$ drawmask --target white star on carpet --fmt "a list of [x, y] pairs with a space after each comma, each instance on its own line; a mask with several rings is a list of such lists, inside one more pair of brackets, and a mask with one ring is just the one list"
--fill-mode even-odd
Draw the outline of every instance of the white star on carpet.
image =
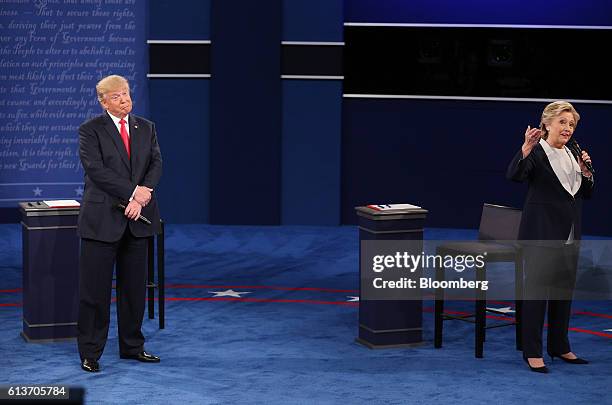
[[604, 332], [612, 332], [612, 329], [605, 329]]
[[34, 196], [41, 196], [41, 194], [43, 190], [41, 189], [37, 186], [36, 188], [32, 190], [34, 192]]
[[240, 294], [248, 294], [252, 292], [239, 292], [235, 291], [232, 289], [227, 289], [229, 290], [221, 291], [209, 291], [209, 293], [216, 294], [212, 297], [223, 297], [227, 296], [231, 297], [242, 298]]
[[512, 310], [511, 307], [495, 308], [489, 307], [485, 308], [488, 310], [492, 310], [498, 312], [504, 313], [506, 314], [511, 313], [515, 313], [515, 310]]
[[358, 302], [360, 301], [358, 296], [347, 296], [348, 299], [347, 302]]
[[80, 185], [78, 188], [74, 189], [76, 193], [77, 196], [81, 196], [82, 198], [84, 190]]

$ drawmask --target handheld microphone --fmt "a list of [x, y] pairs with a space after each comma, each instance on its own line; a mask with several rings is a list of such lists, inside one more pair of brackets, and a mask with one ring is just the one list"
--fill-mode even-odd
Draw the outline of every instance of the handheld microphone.
[[[148, 225], [150, 225], [152, 224], [150, 220], [142, 215], [139, 215], [138, 219]], [[126, 205], [120, 202], [116, 206], [117, 209], [123, 211], [121, 212], [125, 212], [126, 206]]]
[[566, 146], [573, 152], [577, 159], [580, 159], [584, 163], [586, 168], [593, 174], [595, 173], [591, 163], [589, 162], [583, 161], [581, 156], [582, 152], [581, 148], [574, 138], [572, 138], [567, 142]]

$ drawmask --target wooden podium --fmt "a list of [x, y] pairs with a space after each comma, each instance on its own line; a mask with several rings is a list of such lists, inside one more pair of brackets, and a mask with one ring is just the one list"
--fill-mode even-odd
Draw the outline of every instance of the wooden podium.
[[28, 342], [48, 342], [73, 339], [77, 337], [79, 238], [77, 234], [77, 226], [79, 207], [49, 208], [44, 202], [23, 202], [19, 204], [22, 217], [23, 287], [23, 328], [21, 335]]
[[[422, 343], [422, 300], [371, 300], [363, 299], [364, 286], [360, 284], [359, 329], [359, 333], [356, 341], [370, 348], [389, 348], [413, 346]], [[358, 218], [361, 257], [362, 241], [375, 240], [403, 240], [420, 241], [422, 246], [423, 234], [423, 227], [428, 211], [421, 208], [416, 208], [401, 210], [381, 211], [364, 206], [355, 207]], [[360, 282], [363, 283], [365, 270], [360, 263]]]

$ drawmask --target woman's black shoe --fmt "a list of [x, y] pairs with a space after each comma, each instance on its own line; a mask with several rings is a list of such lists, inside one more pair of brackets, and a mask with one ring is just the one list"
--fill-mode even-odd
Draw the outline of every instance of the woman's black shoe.
[[549, 369], [545, 366], [537, 367], [532, 367], [529, 363], [528, 359], [525, 357], [523, 357], [523, 358], [525, 362], [528, 366], [531, 371], [539, 373], [549, 373]]
[[564, 361], [564, 362], [572, 364], [589, 364], [589, 361], [577, 357], [573, 359], [570, 359], [566, 358], [559, 354], [554, 354], [548, 353], [551, 358], [551, 361], [554, 361], [554, 358], [557, 357]]

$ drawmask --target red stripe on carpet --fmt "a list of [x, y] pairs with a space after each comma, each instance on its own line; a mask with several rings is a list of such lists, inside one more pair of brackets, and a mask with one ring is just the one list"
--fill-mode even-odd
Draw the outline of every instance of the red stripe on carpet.
[[[515, 318], [511, 317], [507, 317], [494, 315], [486, 315], [486, 318], [491, 319], [507, 321], [515, 321]], [[444, 312], [453, 315], [468, 315], [473, 314], [473, 313], [461, 311], [445, 310], [444, 311]], [[433, 313], [434, 309], [430, 307], [423, 307], [423, 312]]]
[[267, 289], [289, 291], [314, 291], [338, 293], [358, 293], [360, 290], [338, 289], [321, 288], [309, 287], [292, 287], [270, 286], [250, 286], [240, 285], [236, 286], [216, 285], [203, 285], [181, 284], [167, 285], [166, 284], [165, 288], [184, 289], [195, 289], [212, 288], [219, 289], [223, 288], [228, 289]]
[[576, 311], [572, 313], [575, 315], [586, 315], [596, 317], [600, 317], [608, 319], [612, 319], [612, 315], [602, 314], [584, 311]]
[[[607, 333], [589, 330], [580, 328], [571, 327], [567, 329], [570, 331], [589, 334], [608, 338], [612, 338], [612, 333]], [[504, 317], [491, 315], [487, 315], [486, 317], [492, 319], [510, 321], [514, 321], [514, 318]], [[467, 315], [471, 313], [459, 311], [449, 311], [445, 310], [444, 312], [455, 315]], [[424, 312], [434, 312], [433, 308], [429, 307], [423, 308]], [[548, 328], [548, 323], [544, 325]]]
[[245, 298], [223, 297], [167, 297], [165, 301], [227, 301], [269, 303], [303, 303], [325, 305], [357, 306], [360, 304], [357, 302], [335, 301], [329, 301], [307, 300], [301, 299], [297, 300], [289, 299], [271, 299]]
[[[501, 301], [487, 300], [487, 304], [502, 305], [507, 306], [514, 307], [515, 303], [513, 302]], [[458, 302], [474, 302], [477, 300], [474, 298], [470, 299], [450, 300], [447, 301]], [[426, 300], [435, 300], [435, 295], [433, 294], [427, 294], [422, 297]]]
[[[486, 302], [489, 304], [501, 305], [508, 306], [514, 306], [515, 304], [514, 302], [502, 301], [488, 300], [487, 298]], [[479, 300], [475, 298], [467, 298], [465, 299], [457, 299], [449, 300], [447, 301], [456, 302], [475, 302]]]
[[0, 293], [17, 293], [22, 291], [21, 287], [16, 289], [8, 289], [0, 290]]
[[515, 303], [514, 302], [498, 301], [493, 301], [487, 300], [487, 303], [497, 305], [503, 305], [507, 306], [514, 307]]
[[[256, 302], [260, 303], [264, 302], [271, 303], [300, 303], [324, 305], [335, 305], [356, 307], [359, 306], [359, 302], [329, 301], [308, 300], [272, 299], [242, 298], [223, 297], [166, 297], [164, 301], [214, 301], [237, 302]], [[607, 338], [612, 338], [612, 333], [606, 333], [579, 328], [571, 327], [568, 330], [573, 332], [584, 333]], [[486, 315], [486, 318], [507, 321], [514, 321], [515, 318], [491, 315]], [[0, 307], [20, 307], [23, 303], [0, 303]], [[461, 311], [455, 311], [445, 310], [446, 313], [457, 315], [467, 315], [471, 313]], [[433, 308], [429, 307], [424, 307], [422, 312], [433, 312]], [[594, 316], [603, 315], [609, 317], [608, 315], [601, 314], [583, 313]], [[112, 302], [116, 302], [116, 298], [112, 298]]]
[[601, 337], [612, 338], [612, 333], [598, 332], [579, 328], [569, 327], [568, 330], [576, 332], [584, 333], [599, 336]]

